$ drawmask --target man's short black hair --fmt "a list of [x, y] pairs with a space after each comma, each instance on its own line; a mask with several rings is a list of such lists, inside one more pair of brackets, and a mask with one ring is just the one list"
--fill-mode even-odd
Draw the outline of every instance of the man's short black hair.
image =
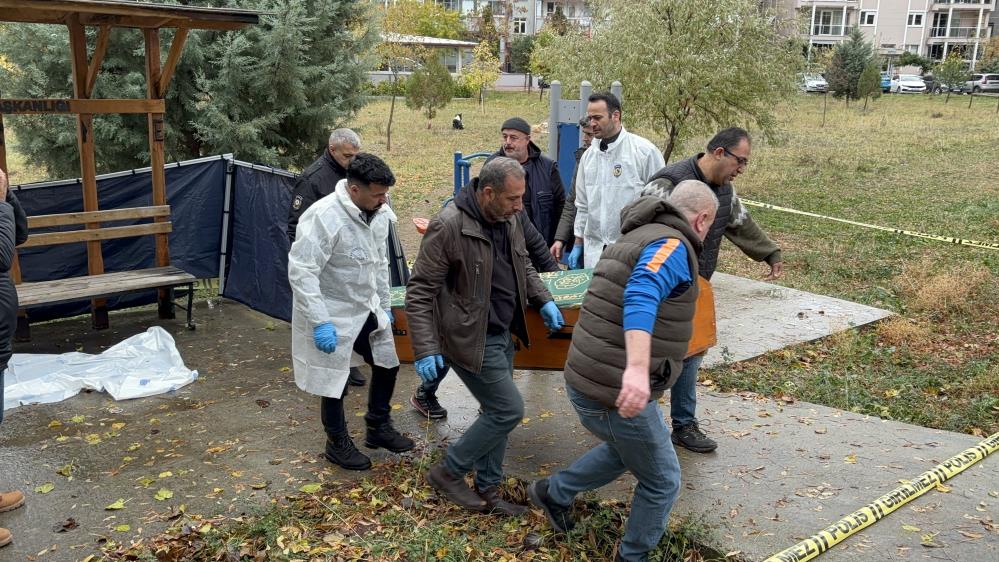
[[588, 99], [589, 104], [601, 101], [605, 102], [608, 110], [608, 115], [611, 115], [615, 111], [621, 112], [621, 104], [618, 98], [613, 94], [609, 92], [599, 92], [590, 95]]
[[753, 142], [747, 130], [737, 127], [730, 127], [720, 131], [708, 142], [707, 149], [709, 153], [718, 148], [722, 148], [731, 151], [744, 139], [749, 143]]
[[389, 187], [393, 186], [396, 180], [392, 172], [386, 163], [381, 159], [373, 154], [360, 152], [356, 155], [347, 167], [347, 177], [348, 181], [355, 181], [366, 185], [377, 184]]

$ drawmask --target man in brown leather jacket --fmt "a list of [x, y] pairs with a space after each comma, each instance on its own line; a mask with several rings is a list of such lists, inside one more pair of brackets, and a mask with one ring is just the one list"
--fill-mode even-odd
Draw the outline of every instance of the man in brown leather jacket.
[[[508, 434], [523, 420], [524, 402], [512, 379], [514, 347], [512, 336], [529, 346], [525, 315], [528, 303], [538, 307], [549, 329], [560, 330], [564, 319], [530, 261], [519, 216], [525, 185], [524, 172], [518, 161], [500, 156], [484, 165], [478, 178], [459, 193], [454, 202], [431, 220], [421, 245], [407, 289], [406, 306], [417, 372], [424, 381], [432, 381], [444, 371], [446, 360], [480, 403], [481, 414], [460, 439], [449, 446], [444, 461], [428, 470], [427, 481], [451, 501], [473, 511], [494, 511], [509, 515], [522, 515], [527, 507], [504, 501], [498, 493]], [[463, 476], [474, 469], [476, 490], [469, 489]]]

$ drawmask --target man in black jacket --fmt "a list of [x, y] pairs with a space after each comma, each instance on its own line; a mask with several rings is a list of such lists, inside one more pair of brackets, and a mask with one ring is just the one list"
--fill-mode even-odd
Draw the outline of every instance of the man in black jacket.
[[502, 141], [501, 148], [487, 160], [487, 162], [499, 156], [505, 156], [513, 159], [520, 163], [525, 171], [527, 187], [524, 197], [524, 207], [531, 221], [543, 237], [548, 248], [552, 245], [565, 201], [565, 191], [556, 163], [542, 154], [540, 149], [531, 139], [531, 128], [524, 119], [516, 117], [505, 120], [501, 127]]
[[[290, 241], [294, 243], [299, 219], [312, 204], [333, 192], [338, 182], [346, 177], [346, 168], [361, 149], [361, 139], [352, 129], [340, 128], [335, 130], [330, 134], [327, 150], [300, 175], [293, 189], [291, 206], [289, 213], [287, 230]], [[351, 386], [363, 386], [366, 381], [358, 367], [351, 367], [348, 381]]]
[[313, 203], [333, 192], [337, 183], [346, 177], [346, 169], [361, 147], [361, 140], [355, 132], [345, 127], [333, 131], [330, 136], [327, 150], [300, 175], [294, 187], [288, 221], [288, 237], [293, 243], [300, 217]]
[[[16, 253], [15, 246], [24, 243], [28, 236], [26, 216], [17, 199], [9, 189], [6, 173], [0, 168], [0, 423], [3, 418], [3, 395], [4, 375], [12, 353], [11, 346], [17, 319], [18, 302], [16, 290], [9, 273], [13, 265]], [[5, 491], [0, 494], [0, 511], [7, 511], [20, 507], [24, 502], [24, 495], [18, 491]], [[11, 542], [11, 533], [6, 529], [0, 527], [0, 548]]]
[[[739, 200], [732, 183], [746, 168], [751, 157], [751, 136], [744, 129], [733, 127], [718, 132], [708, 143], [705, 152], [666, 166], [652, 177], [645, 191], [656, 190], [667, 192], [684, 180], [696, 180], [706, 183], [718, 199], [719, 204], [717, 213], [703, 244], [703, 250], [698, 256], [700, 276], [709, 281], [716, 267], [722, 238], [727, 238], [754, 261], [764, 261], [769, 267], [765, 280], [777, 279], [782, 274], [783, 262], [780, 248], [753, 220]], [[717, 448], [717, 443], [702, 432], [695, 416], [698, 371], [704, 354], [689, 357], [684, 360], [682, 373], [671, 391], [672, 442], [697, 453], [710, 453]]]

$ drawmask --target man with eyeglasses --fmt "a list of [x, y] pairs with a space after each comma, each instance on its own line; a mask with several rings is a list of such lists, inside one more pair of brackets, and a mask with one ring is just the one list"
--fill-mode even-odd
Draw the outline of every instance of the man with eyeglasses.
[[[706, 152], [666, 166], [654, 175], [649, 184], [659, 184], [660, 189], [668, 191], [684, 180], [698, 180], [707, 184], [719, 199], [719, 208], [699, 254], [699, 275], [709, 281], [715, 270], [722, 238], [727, 238], [753, 260], [766, 262], [770, 268], [764, 279], [773, 280], [782, 275], [783, 265], [780, 249], [752, 219], [738, 198], [731, 182], [745, 170], [751, 158], [751, 137], [745, 129], [733, 127], [720, 131], [708, 142]], [[693, 452], [708, 453], [717, 449], [717, 443], [702, 432], [695, 417], [697, 373], [703, 358], [702, 354], [685, 358], [681, 375], [671, 390], [672, 442]]]

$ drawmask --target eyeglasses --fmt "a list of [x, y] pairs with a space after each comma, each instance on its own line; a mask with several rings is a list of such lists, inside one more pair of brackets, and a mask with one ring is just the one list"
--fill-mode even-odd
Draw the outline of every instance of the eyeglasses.
[[723, 148], [724, 152], [728, 155], [735, 159], [740, 167], [744, 167], [748, 165], [749, 160], [748, 158], [739, 156], [733, 153], [729, 150], [727, 148]]

